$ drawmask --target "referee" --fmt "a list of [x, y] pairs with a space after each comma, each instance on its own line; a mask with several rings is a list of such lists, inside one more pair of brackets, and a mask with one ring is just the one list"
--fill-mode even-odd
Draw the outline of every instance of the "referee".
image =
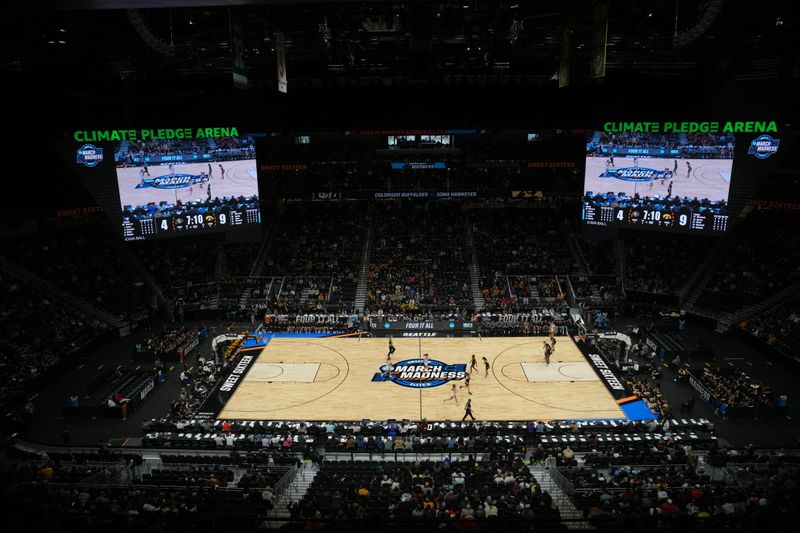
[[465, 413], [462, 419], [462, 422], [469, 416], [473, 422], [474, 421], [476, 420], [472, 412], [471, 402], [471, 398], [466, 401], [467, 402], [465, 406]]

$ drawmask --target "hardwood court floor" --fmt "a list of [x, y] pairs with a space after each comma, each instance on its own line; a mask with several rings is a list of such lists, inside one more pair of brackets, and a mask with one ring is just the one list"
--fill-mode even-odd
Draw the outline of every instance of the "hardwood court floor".
[[[262, 352], [220, 414], [219, 419], [330, 420], [394, 419], [461, 420], [468, 394], [465, 389], [458, 390], [458, 404], [444, 400], [450, 396], [450, 385], [421, 389], [407, 388], [391, 382], [372, 382], [373, 376], [385, 362], [388, 338], [274, 338]], [[503, 337], [493, 338], [396, 338], [393, 362], [418, 358], [427, 351], [431, 358], [449, 364], [469, 364], [471, 354], [476, 353], [479, 365], [471, 380], [473, 412], [478, 420], [531, 420], [625, 418], [621, 409], [569, 337], [558, 337], [557, 348], [549, 366], [544, 365], [543, 350], [544, 337]], [[484, 377], [483, 355], [492, 364], [488, 377]]]

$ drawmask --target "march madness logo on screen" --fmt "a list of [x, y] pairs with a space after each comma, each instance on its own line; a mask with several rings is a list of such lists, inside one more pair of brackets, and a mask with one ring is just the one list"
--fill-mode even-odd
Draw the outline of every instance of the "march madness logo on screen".
[[431, 388], [440, 386], [452, 381], [463, 380], [466, 376], [466, 364], [459, 364], [449, 365], [437, 360], [429, 360], [427, 370], [425, 367], [423, 358], [414, 359], [401, 361], [391, 365], [384, 365], [380, 367], [380, 372], [374, 374], [372, 382], [392, 382], [398, 385], [411, 388]]
[[77, 163], [82, 164], [88, 167], [93, 167], [103, 161], [103, 149], [90, 144], [86, 144], [77, 150]]
[[208, 176], [203, 174], [199, 175], [183, 174], [175, 174], [173, 175], [166, 175], [143, 179], [140, 183], [136, 185], [136, 189], [146, 188], [169, 189], [185, 188], [192, 185], [209, 181]]
[[775, 139], [768, 135], [762, 135], [751, 141], [748, 151], [748, 154], [753, 155], [760, 159], [765, 159], [777, 152], [780, 141], [779, 139]]
[[626, 181], [641, 181], [645, 182], [660, 179], [672, 179], [673, 175], [673, 171], [667, 169], [659, 171], [651, 168], [637, 167], [627, 167], [618, 169], [608, 169], [598, 176], [605, 178], [614, 178]]

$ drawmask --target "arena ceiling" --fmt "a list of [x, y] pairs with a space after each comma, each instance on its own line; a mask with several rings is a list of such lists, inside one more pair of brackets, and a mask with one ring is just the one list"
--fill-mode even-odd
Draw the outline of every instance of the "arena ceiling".
[[[3, 68], [8, 72], [56, 73], [61, 83], [74, 89], [98, 91], [158, 83], [166, 90], [189, 79], [198, 86], [229, 82], [231, 75], [231, 13], [242, 20], [248, 76], [254, 88], [273, 88], [275, 81], [275, 31], [280, 30], [286, 35], [286, 54], [290, 83], [306, 87], [324, 86], [332, 78], [343, 84], [501, 84], [556, 86], [563, 31], [571, 32], [571, 84], [599, 83], [589, 75], [596, 0], [370, 1], [315, 2], [307, 0], [64, 0], [41, 7], [24, 23], [8, 25], [13, 43], [3, 49]], [[766, 3], [745, 11], [738, 2], [718, 0], [610, 0], [608, 12], [607, 67], [605, 83], [622, 83], [634, 76], [652, 83], [697, 80], [714, 84], [751, 80], [790, 80], [798, 78], [797, 17], [784, 3]]]

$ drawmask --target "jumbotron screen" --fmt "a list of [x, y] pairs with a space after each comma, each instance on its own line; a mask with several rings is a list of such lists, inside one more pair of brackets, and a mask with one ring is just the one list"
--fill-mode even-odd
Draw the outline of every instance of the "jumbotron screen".
[[728, 200], [734, 153], [734, 134], [693, 133], [687, 134], [620, 133], [595, 132], [587, 143], [582, 219], [585, 224], [595, 226], [625, 226], [681, 232], [712, 233], [725, 232], [728, 226]]
[[220, 231], [261, 223], [259, 199], [255, 142], [251, 136], [236, 137], [162, 140], [156, 141], [121, 141], [115, 147], [115, 161], [122, 214], [121, 223], [124, 240], [129, 241], [210, 231]]

